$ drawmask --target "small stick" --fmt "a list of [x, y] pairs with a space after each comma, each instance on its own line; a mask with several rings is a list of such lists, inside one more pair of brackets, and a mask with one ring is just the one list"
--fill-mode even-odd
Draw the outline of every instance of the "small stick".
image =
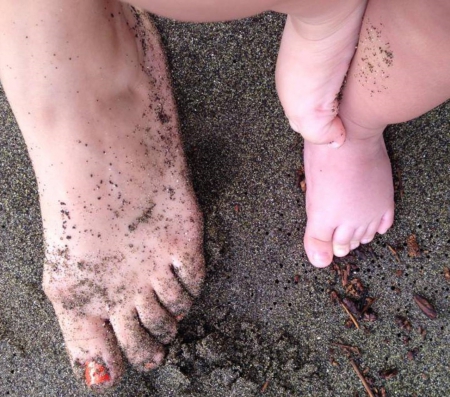
[[344, 344], [335, 342], [332, 342], [333, 345], [341, 348], [347, 351], [349, 350], [358, 355], [360, 355], [361, 354], [359, 349], [358, 347]]
[[375, 397], [371, 390], [371, 389], [365, 378], [354, 361], [350, 357], [349, 360], [354, 370], [361, 381], [366, 390], [370, 397]]
[[388, 248], [399, 264], [400, 263], [401, 263], [400, 259], [396, 251], [389, 245], [387, 245]]
[[338, 302], [344, 310], [350, 317], [351, 320], [357, 329], [360, 329], [359, 325], [352, 313], [349, 311], [345, 304], [344, 304], [335, 290], [331, 290], [330, 292], [330, 296], [333, 302]]
[[339, 301], [340, 304], [344, 310], [348, 315], [354, 324], [357, 329], [360, 329], [360, 327], [356, 319], [353, 315], [348, 309], [342, 301]]
[[361, 314], [364, 314], [378, 298], [374, 297], [376, 298], [367, 298], [368, 300], [368, 302], [364, 307], [361, 312]]
[[261, 393], [265, 393], [266, 389], [267, 390], [269, 383], [268, 379], [263, 385], [261, 389]]

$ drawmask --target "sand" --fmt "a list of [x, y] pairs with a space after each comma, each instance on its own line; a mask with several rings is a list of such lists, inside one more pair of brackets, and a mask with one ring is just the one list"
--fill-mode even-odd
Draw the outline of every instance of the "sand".
[[[347, 343], [361, 348], [361, 356], [355, 361], [374, 381], [375, 387], [385, 387], [388, 396], [445, 396], [450, 390], [448, 347], [450, 342], [449, 309], [449, 283], [443, 276], [444, 268], [450, 266], [449, 170], [450, 104], [446, 104], [411, 122], [389, 127], [386, 136], [395, 174], [397, 211], [395, 226], [386, 236], [376, 238], [369, 248], [360, 249], [347, 261], [356, 265], [351, 277], [359, 277], [371, 295], [378, 298], [373, 307], [379, 318], [358, 330], [345, 328], [346, 315], [340, 307], [332, 304], [328, 289], [344, 290], [330, 269], [314, 269], [308, 263], [301, 242], [305, 224], [304, 195], [298, 187], [297, 172], [302, 163], [302, 140], [289, 129], [275, 91], [274, 68], [284, 20], [281, 15], [270, 13], [240, 21], [220, 24], [187, 24], [161, 19], [157, 22], [167, 48], [182, 125], [183, 138], [195, 188], [205, 217], [206, 286], [191, 313], [182, 323], [179, 336], [170, 348], [166, 364], [151, 374], [143, 375], [130, 369], [117, 389], [105, 394], [112, 396], [353, 396], [356, 391], [363, 397], [364, 390], [347, 359], [336, 349], [330, 361], [331, 342]], [[87, 396], [91, 394], [73, 379], [55, 315], [41, 288], [43, 246], [36, 183], [23, 140], [4, 95], [0, 94], [0, 396]], [[417, 292], [431, 301], [437, 309], [437, 319], [431, 321], [418, 308], [411, 297]], [[418, 258], [409, 258], [405, 244], [411, 233], [416, 235], [421, 254]], [[395, 325], [395, 315], [405, 316], [413, 325], [409, 332]], [[396, 367], [398, 374], [390, 380], [381, 379], [378, 372]], [[408, 360], [407, 353], [416, 348], [415, 360]], [[390, 252], [388, 245], [397, 251], [401, 263]], [[419, 326], [426, 330], [425, 340], [418, 331]]]

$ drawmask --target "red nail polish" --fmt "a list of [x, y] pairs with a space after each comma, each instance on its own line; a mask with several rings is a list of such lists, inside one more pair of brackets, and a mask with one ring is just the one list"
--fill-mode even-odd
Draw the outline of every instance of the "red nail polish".
[[85, 367], [85, 376], [86, 384], [89, 386], [99, 385], [112, 379], [111, 378], [108, 371], [106, 367], [94, 361], [89, 361], [91, 362], [86, 362]]

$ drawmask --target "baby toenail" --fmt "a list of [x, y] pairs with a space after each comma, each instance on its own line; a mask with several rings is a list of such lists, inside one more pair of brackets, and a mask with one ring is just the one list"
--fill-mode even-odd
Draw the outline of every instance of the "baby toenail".
[[315, 262], [324, 262], [329, 260], [329, 254], [324, 252], [317, 252], [313, 254], [313, 258]]
[[359, 246], [359, 242], [355, 241], [353, 241], [350, 243], [350, 247], [352, 250], [358, 247]]
[[344, 256], [349, 252], [348, 247], [344, 246], [345, 247], [335, 247], [334, 250], [336, 256]]
[[175, 317], [177, 321], [181, 321], [185, 316], [185, 314], [180, 314]]
[[111, 380], [108, 370], [105, 366], [94, 361], [89, 361], [91, 362], [86, 362], [85, 367], [85, 376], [86, 384], [89, 386], [99, 385], [106, 382]]
[[361, 242], [362, 244], [366, 244], [370, 242], [372, 240], [368, 239], [362, 239]]

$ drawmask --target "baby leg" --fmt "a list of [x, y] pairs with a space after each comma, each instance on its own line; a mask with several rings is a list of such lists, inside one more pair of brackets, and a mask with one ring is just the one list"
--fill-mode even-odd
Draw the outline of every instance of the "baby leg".
[[405, 121], [418, 116], [436, 106], [450, 97], [450, 80], [447, 67], [450, 63], [450, 25], [450, 4], [444, 1], [428, 2], [420, 0], [409, 1], [398, 0], [394, 1], [370, 1], [365, 14], [357, 51], [349, 71], [339, 114], [347, 131], [347, 140], [340, 149], [334, 150], [305, 143], [305, 166], [307, 182], [307, 208], [308, 222], [304, 240], [307, 253], [312, 263], [317, 266], [327, 266], [332, 260], [332, 255], [343, 256], [361, 243], [366, 243], [372, 240], [376, 232], [385, 233], [393, 222], [393, 193], [391, 169], [383, 140], [382, 133], [387, 124]]

